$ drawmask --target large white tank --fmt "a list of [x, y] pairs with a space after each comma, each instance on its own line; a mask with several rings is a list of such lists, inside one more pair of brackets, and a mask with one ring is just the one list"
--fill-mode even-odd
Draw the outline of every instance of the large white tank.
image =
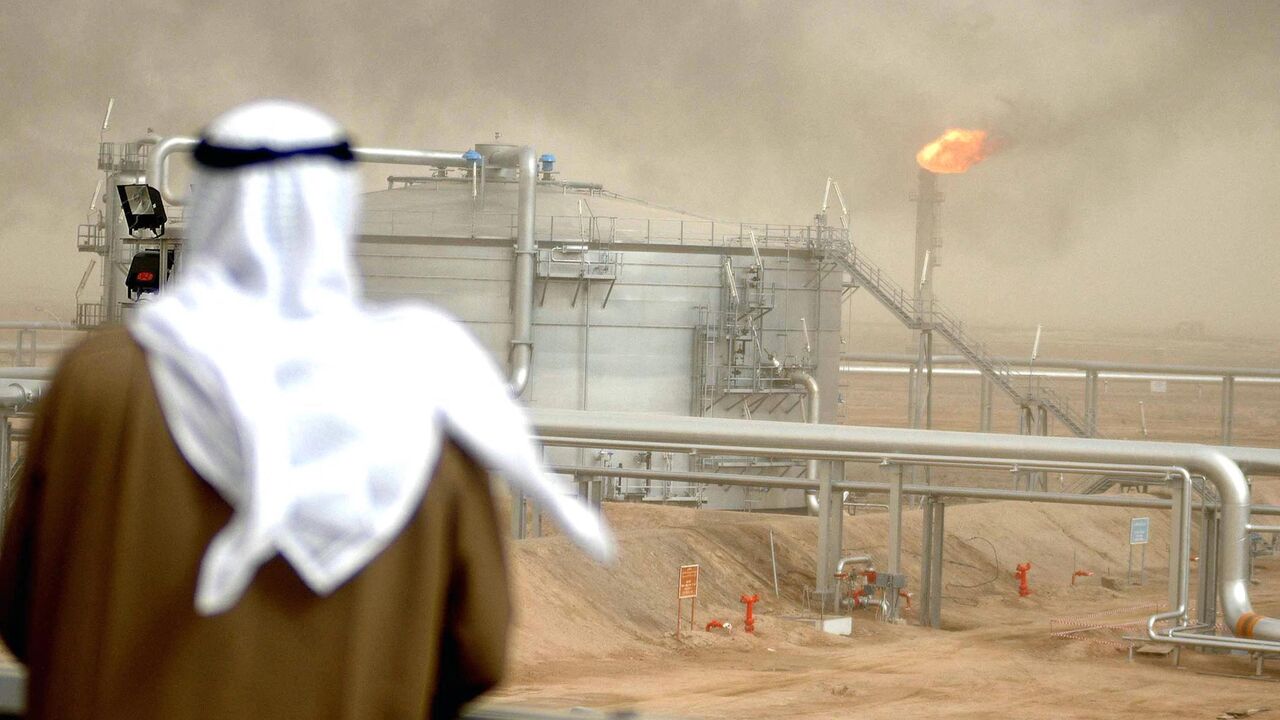
[[[544, 179], [537, 187], [535, 234], [538, 246], [531, 378], [524, 400], [538, 407], [704, 415], [804, 421], [807, 396], [786, 376], [785, 368], [806, 368], [817, 378], [822, 398], [821, 417], [825, 423], [835, 419], [842, 273], [808, 251], [815, 228], [717, 221], [609, 193], [597, 186]], [[455, 171], [452, 176], [390, 178], [389, 189], [366, 194], [358, 255], [367, 293], [373, 300], [422, 299], [444, 308], [463, 320], [503, 364], [512, 335], [511, 295], [518, 183], [491, 170], [484, 179]], [[724, 487], [690, 488], [683, 485], [619, 480], [608, 491], [636, 499], [703, 502], [712, 507], [802, 508], [801, 493]], [[552, 461], [577, 464], [800, 475], [804, 466], [745, 463], [739, 459], [652, 455], [606, 449], [571, 452]]]

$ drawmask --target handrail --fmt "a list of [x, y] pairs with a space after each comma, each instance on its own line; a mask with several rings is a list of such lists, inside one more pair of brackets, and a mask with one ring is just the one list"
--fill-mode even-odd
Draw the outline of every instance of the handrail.
[[968, 337], [964, 331], [963, 323], [949, 314], [935, 302], [931, 304], [927, 317], [918, 311], [913, 300], [908, 300], [904, 289], [884, 275], [880, 268], [870, 261], [849, 242], [847, 232], [840, 242], [828, 242], [825, 248], [852, 275], [892, 312], [909, 325], [923, 324], [935, 329], [962, 354], [1016, 402], [1022, 405], [1038, 402], [1078, 436], [1087, 437], [1094, 435], [1064, 397], [1041, 385], [1036, 388], [1037, 392], [1024, 394], [1015, 386], [1012, 366], [988, 352], [983, 344]]

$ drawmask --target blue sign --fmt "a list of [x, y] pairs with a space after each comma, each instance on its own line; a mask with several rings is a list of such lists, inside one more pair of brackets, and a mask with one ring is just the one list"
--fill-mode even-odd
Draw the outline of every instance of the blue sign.
[[1130, 537], [1130, 545], [1147, 544], [1149, 540], [1150, 526], [1150, 521], [1148, 517], [1131, 518]]

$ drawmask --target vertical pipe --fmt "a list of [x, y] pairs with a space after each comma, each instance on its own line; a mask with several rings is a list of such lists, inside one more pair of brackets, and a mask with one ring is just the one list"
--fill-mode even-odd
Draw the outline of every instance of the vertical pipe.
[[832, 528], [833, 524], [832, 515], [837, 511], [833, 506], [832, 478], [829, 473], [823, 473], [819, 479], [818, 504], [818, 545], [816, 557], [815, 579], [815, 592], [819, 599], [825, 612], [831, 593], [833, 578], [833, 568], [828, 562], [832, 554], [831, 549], [833, 545]]
[[932, 331], [926, 331], [925, 336], [925, 346], [926, 350], [924, 358], [925, 385], [926, 391], [924, 402], [924, 428], [931, 429], [933, 416], [932, 396], [933, 368], [933, 338]]
[[1200, 571], [1207, 586], [1207, 591], [1202, 602], [1199, 607], [1202, 622], [1211, 626], [1216, 624], [1217, 612], [1218, 565], [1220, 514], [1216, 509], [1210, 509], [1206, 511], [1205, 525], [1205, 533], [1207, 537], [1206, 549], [1201, 557]]
[[980, 374], [980, 432], [990, 432], [992, 428], [992, 393], [993, 385], [987, 374]]
[[[936, 211], [939, 198], [936, 187], [937, 175], [922, 168], [918, 171], [917, 208], [915, 254], [912, 276], [915, 319], [917, 327], [917, 356], [911, 402], [910, 428], [930, 428], [932, 391], [932, 340], [930, 327], [933, 305], [933, 275], [931, 269], [936, 263], [937, 216]], [[919, 468], [912, 468], [913, 481], [920, 482], [923, 474]]]
[[1170, 534], [1168, 560], [1169, 571], [1168, 586], [1169, 608], [1178, 608], [1179, 594], [1185, 568], [1182, 563], [1183, 545], [1189, 542], [1189, 537], [1184, 535], [1181, 521], [1183, 508], [1183, 504], [1189, 501], [1184, 483], [1179, 480], [1171, 479], [1168, 484], [1171, 504], [1170, 511]]
[[514, 255], [515, 270], [514, 277], [512, 319], [512, 336], [509, 357], [509, 381], [513, 395], [522, 396], [528, 384], [533, 347], [532, 323], [536, 249], [534, 226], [536, 199], [536, 156], [532, 147], [527, 145], [520, 148], [518, 162], [519, 167], [517, 221], [517, 239]]
[[902, 505], [904, 477], [903, 465], [886, 463], [880, 466], [890, 474], [889, 483], [889, 490], [888, 561], [887, 572], [895, 574], [902, 573], [901, 554]]
[[1085, 379], [1085, 424], [1090, 435], [1097, 435], [1098, 411], [1098, 372], [1094, 370], [1086, 370]]
[[[829, 499], [829, 504], [832, 510], [828, 517], [829, 526], [828, 531], [828, 554], [826, 558], [826, 573], [831, 583], [831, 590], [836, 590], [837, 586], [834, 577], [836, 567], [843, 553], [842, 532], [842, 527], [844, 511], [843, 504], [843, 491], [836, 489], [831, 489]], [[827, 474], [832, 483], [845, 480], [845, 463], [841, 461], [829, 461], [827, 465]], [[839, 612], [839, 602], [835, 592], [833, 592], [833, 611]]]
[[930, 266], [936, 265], [935, 245], [937, 234], [937, 218], [936, 211], [939, 198], [937, 191], [937, 175], [922, 168], [918, 173], [917, 210], [915, 245], [915, 259], [912, 276], [915, 287], [916, 315], [918, 320], [929, 320], [931, 315], [933, 302], [933, 280], [931, 268], [925, 268], [926, 258]]
[[[1041, 404], [1037, 406], [1037, 434], [1043, 436], [1048, 436], [1050, 433], [1050, 417], [1047, 407]], [[1036, 481], [1036, 486], [1045, 491], [1048, 491], [1048, 474], [1044, 471], [1039, 471], [1034, 474]]]
[[916, 412], [917, 370], [916, 365], [913, 364], [908, 367], [907, 378], [908, 387], [907, 392], [906, 423], [907, 427], [913, 427], [915, 422]]
[[1234, 393], [1235, 378], [1231, 376], [1224, 376], [1222, 381], [1221, 416], [1221, 445], [1232, 445]]
[[[891, 473], [889, 489], [888, 564], [888, 573], [896, 575], [902, 573], [901, 553], [902, 545], [902, 506], [904, 475], [903, 466], [887, 463], [881, 466]], [[897, 619], [897, 599], [896, 592], [890, 592], [886, 598], [889, 611], [887, 619], [891, 621]]]
[[[913, 399], [911, 425], [912, 429], [927, 429], [931, 427], [932, 409], [932, 331], [923, 328], [917, 335], [917, 358], [914, 374], [915, 388], [912, 394]], [[914, 465], [910, 471], [913, 483], [927, 483], [929, 479], [929, 469]]]
[[927, 579], [922, 577], [921, 584], [928, 584], [931, 601], [929, 608], [929, 626], [936, 629], [941, 627], [940, 619], [942, 600], [942, 578], [944, 566], [945, 518], [945, 502], [940, 500], [935, 502], [932, 508], [933, 522], [932, 546], [929, 554], [932, 555], [931, 572]]
[[921, 566], [919, 595], [917, 603], [920, 625], [929, 626], [931, 616], [930, 608], [934, 600], [932, 593], [932, 585], [928, 580], [932, 577], [933, 541], [933, 505], [938, 501], [932, 496], [927, 496], [923, 504], [921, 550]]
[[112, 174], [107, 177], [106, 190], [105, 250], [102, 270], [103, 282], [101, 301], [101, 320], [105, 325], [115, 322], [115, 310], [119, 302], [117, 276], [119, 272], [116, 267], [119, 253], [119, 240], [118, 219], [121, 213], [120, 200], [116, 188], [122, 179], [118, 174]]
[[1206, 593], [1212, 593], [1214, 586], [1210, 583], [1207, 571], [1209, 563], [1208, 558], [1210, 547], [1210, 536], [1209, 538], [1211, 508], [1206, 503], [1201, 512], [1200, 520], [1199, 555], [1200, 559], [1197, 572], [1197, 591], [1196, 596], [1197, 622], [1204, 623], [1206, 600]]
[[[805, 388], [807, 394], [806, 419], [809, 424], [821, 424], [821, 395], [818, 383], [811, 373], [798, 369], [790, 371], [789, 378], [793, 382]], [[814, 459], [809, 459], [806, 465], [806, 479], [815, 480], [818, 476], [818, 461]], [[818, 513], [820, 509], [818, 499], [810, 492], [806, 492], [806, 505], [811, 513]]]

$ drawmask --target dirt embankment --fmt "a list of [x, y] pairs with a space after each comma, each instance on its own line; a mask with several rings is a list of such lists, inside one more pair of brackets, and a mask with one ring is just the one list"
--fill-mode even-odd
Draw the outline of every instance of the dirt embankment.
[[[1279, 705], [1277, 685], [1200, 673], [1247, 673], [1250, 665], [1241, 658], [1188, 655], [1189, 670], [1177, 671], [1165, 660], [1132, 663], [1112, 647], [1050, 638], [1049, 619], [1111, 610], [1135, 619], [1146, 610], [1124, 610], [1161, 601], [1166, 594], [1167, 520], [1162, 512], [1013, 503], [950, 506], [947, 511], [943, 632], [878, 623], [870, 613], [859, 614], [853, 638], [826, 635], [784, 618], [802, 612], [805, 589], [812, 586], [816, 523], [813, 518], [609, 504], [605, 507], [619, 538], [620, 561], [609, 569], [589, 562], [558, 536], [515, 543], [511, 556], [520, 602], [512, 678], [494, 700], [552, 707], [634, 708], [670, 717], [988, 717], [1012, 713], [1022, 717], [1209, 717], [1237, 706]], [[702, 569], [697, 625], [715, 616], [740, 626], [731, 636], [696, 631], [675, 639], [677, 567], [695, 562]], [[1137, 514], [1152, 517], [1151, 542], [1146, 551], [1146, 583], [1110, 591], [1099, 584], [1099, 575], [1125, 576], [1129, 520]], [[886, 513], [845, 517], [844, 548], [884, 557]], [[919, 568], [920, 512], [908, 511], [904, 519], [904, 560], [914, 592]], [[758, 632], [751, 637], [740, 631], [742, 593], [760, 593]], [[1254, 600], [1264, 612], [1280, 595], [1266, 590], [1271, 561], [1260, 562]], [[1031, 561], [1033, 596], [1019, 599], [1012, 566]], [[772, 530], [781, 595], [774, 597], [769, 545]], [[1076, 568], [1098, 573], [1072, 588], [1070, 578]]]

